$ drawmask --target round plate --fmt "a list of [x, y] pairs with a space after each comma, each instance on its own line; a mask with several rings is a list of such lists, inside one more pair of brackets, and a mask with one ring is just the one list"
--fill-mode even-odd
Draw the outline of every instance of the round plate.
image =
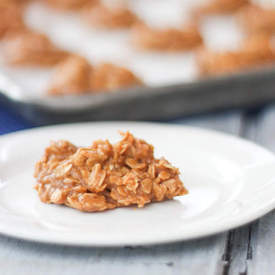
[[[0, 233], [25, 239], [51, 243], [90, 246], [148, 245], [183, 240], [205, 236], [233, 228], [249, 222], [263, 215], [275, 207], [275, 156], [266, 150], [254, 144], [238, 138], [215, 132], [188, 127], [147, 123], [104, 122], [106, 123], [85, 123], [41, 128], [8, 135], [0, 138], [0, 167], [1, 175], [0, 204]], [[33, 175], [35, 162], [42, 156], [45, 147], [49, 144], [50, 140], [67, 139], [78, 145], [87, 146], [97, 139], [109, 139], [113, 142], [119, 140], [118, 130], [124, 131], [128, 130], [138, 137], [144, 139], [154, 145], [156, 158], [163, 156], [180, 169], [184, 182], [190, 193], [185, 196], [177, 197], [170, 201], [150, 204], [141, 209], [134, 207], [121, 208], [100, 213], [83, 213], [65, 206], [49, 205], [41, 203], [33, 186], [35, 182]]]

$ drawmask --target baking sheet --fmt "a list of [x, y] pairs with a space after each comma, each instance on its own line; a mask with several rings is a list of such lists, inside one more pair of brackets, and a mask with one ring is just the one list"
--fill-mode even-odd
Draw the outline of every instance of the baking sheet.
[[[146, 52], [138, 51], [131, 46], [130, 40], [129, 31], [118, 30], [112, 31], [95, 29], [87, 25], [78, 14], [63, 12], [59, 12], [38, 1], [30, 5], [27, 10], [25, 16], [25, 20], [28, 26], [34, 29], [47, 34], [53, 42], [60, 47], [69, 51], [77, 53], [85, 57], [93, 64], [99, 63], [105, 61], [128, 67], [144, 80], [145, 84], [152, 87], [193, 81], [197, 78], [198, 72], [194, 57], [194, 52], [177, 53], [153, 52]], [[191, 9], [204, 0], [187, 1], [181, 0], [138, 0], [140, 1], [133, 0], [129, 2], [130, 8], [135, 12], [148, 24], [158, 27], [178, 27], [188, 22]], [[201, 28], [201, 31], [207, 46], [221, 50], [227, 48], [233, 48], [237, 47], [241, 37], [241, 33], [239, 32], [234, 20], [230, 15], [226, 17], [213, 17], [205, 21]], [[18, 69], [5, 67], [2, 62], [1, 71], [18, 85], [20, 92], [23, 96], [27, 95], [31, 97], [44, 97], [46, 89], [49, 84], [53, 70], [46, 70], [34, 68], [24, 68]]]
[[[245, 84], [249, 85], [247, 79], [252, 76], [260, 81], [266, 77], [266, 72], [271, 81], [273, 68], [250, 73], [244, 73], [233, 76], [216, 77], [202, 80], [198, 76], [198, 69], [196, 65], [194, 52], [176, 53], [154, 52], [143, 52], [135, 50], [131, 45], [129, 39], [129, 31], [106, 31], [92, 28], [85, 23], [78, 14], [57, 11], [38, 1], [31, 4], [27, 9], [25, 16], [25, 20], [28, 26], [46, 34], [60, 47], [84, 56], [93, 64], [104, 62], [109, 62], [128, 67], [144, 80], [147, 87], [115, 92], [110, 94], [101, 94], [80, 96], [50, 97], [45, 94], [54, 70], [49, 70], [34, 68], [13, 68], [4, 66], [3, 62], [0, 58], [0, 90], [4, 96], [5, 102], [10, 102], [24, 115], [33, 120], [47, 122], [57, 121], [57, 113], [61, 122], [65, 121], [89, 119], [148, 119], [167, 118], [215, 108], [201, 100], [204, 94], [211, 103], [217, 101], [210, 95], [217, 93], [209, 90], [223, 88], [220, 94], [225, 93], [226, 87], [220, 86], [221, 81], [235, 87], [239, 83], [242, 88], [242, 97], [247, 91]], [[134, 11], [148, 24], [158, 27], [177, 27], [189, 21], [190, 12], [194, 6], [201, 4], [204, 0], [187, 1], [183, 0], [128, 0], [130, 8]], [[200, 28], [206, 46], [212, 49], [220, 51], [238, 49], [243, 36], [233, 16], [211, 16], [204, 20]], [[216, 107], [230, 106], [235, 99], [228, 98], [226, 102], [219, 100], [219, 104], [215, 103]], [[192, 107], [193, 101], [188, 100], [192, 92], [201, 107]], [[261, 97], [258, 101], [271, 100], [269, 95], [265, 97], [266, 92], [261, 92]], [[160, 101], [164, 96], [168, 102], [174, 103], [169, 105], [174, 110], [169, 110], [165, 101]], [[127, 111], [118, 112], [125, 109], [125, 104], [132, 107]], [[150, 107], [145, 101], [156, 106]], [[146, 107], [146, 111], [139, 110]], [[46, 118], [41, 118], [47, 113]], [[251, 97], [251, 93], [246, 95]]]

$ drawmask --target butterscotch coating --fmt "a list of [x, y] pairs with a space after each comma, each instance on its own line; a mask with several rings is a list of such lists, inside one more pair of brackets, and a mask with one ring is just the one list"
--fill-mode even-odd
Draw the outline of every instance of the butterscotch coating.
[[242, 27], [246, 32], [251, 34], [260, 33], [274, 34], [275, 32], [275, 9], [265, 9], [259, 6], [253, 5], [248, 5], [240, 10], [237, 16], [238, 20], [238, 21]]
[[138, 24], [132, 29], [131, 36], [131, 42], [133, 45], [135, 47], [142, 50], [157, 51], [184, 51], [193, 49], [201, 45], [203, 41], [197, 26], [195, 25], [186, 26], [185, 28], [181, 29], [172, 28], [162, 29], [153, 28], [148, 26], [144, 24]]
[[197, 60], [201, 75], [212, 75], [228, 73], [234, 73], [234, 72], [259, 66], [275, 63], [275, 52], [270, 40], [270, 37], [266, 35], [256, 35], [258, 36], [253, 36], [246, 40], [238, 51], [231, 51], [218, 53], [205, 49], [200, 50], [197, 56]]
[[91, 85], [94, 91], [110, 91], [117, 90], [121, 88], [128, 88], [136, 86], [140, 86], [144, 83], [132, 72], [129, 69], [109, 63], [104, 63], [99, 65], [95, 66], [93, 73]]
[[11, 65], [18, 66], [32, 66], [47, 67], [55, 65], [62, 61], [69, 54], [65, 51], [60, 49], [51, 42], [49, 38], [45, 35], [37, 32], [31, 31], [26, 31], [18, 34], [5, 42], [4, 56], [7, 63]]
[[92, 67], [86, 59], [82, 57], [75, 55], [71, 55], [56, 67], [56, 71], [51, 82], [51, 86], [47, 92], [52, 95], [77, 94], [81, 94], [87, 92], [91, 92], [91, 87], [90, 82], [91, 84], [92, 71], [93, 71]]
[[110, 29], [120, 29], [129, 28], [136, 23], [141, 20], [131, 11], [127, 7], [123, 6], [111, 6], [111, 7], [101, 4], [99, 4], [91, 7], [83, 12], [83, 17], [86, 22], [90, 25], [97, 28]]
[[43, 157], [36, 165], [34, 175], [37, 181], [36, 187], [40, 200], [45, 203], [63, 204], [81, 211], [92, 212], [102, 211], [119, 207], [134, 205], [142, 208], [146, 204], [156, 201], [162, 201], [188, 193], [179, 177], [179, 170], [171, 165], [168, 161], [163, 158], [159, 159], [154, 159], [154, 153], [153, 146], [140, 139], [136, 138], [128, 132], [125, 132], [121, 141], [113, 145], [109, 141], [98, 140], [88, 147], [77, 147], [67, 141], [62, 141], [52, 142], [50, 146], [46, 149]]
[[212, 15], [225, 14], [229, 14], [233, 13], [237, 11], [243, 7], [249, 4], [251, 2], [248, 0], [209, 0], [209, 2], [196, 8], [193, 12], [194, 16], [198, 18], [205, 15]]

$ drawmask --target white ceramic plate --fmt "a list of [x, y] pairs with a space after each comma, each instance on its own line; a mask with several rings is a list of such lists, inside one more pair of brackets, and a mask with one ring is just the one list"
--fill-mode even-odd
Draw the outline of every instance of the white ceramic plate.
[[[0, 198], [0, 232], [15, 237], [43, 242], [73, 245], [96, 246], [145, 245], [192, 239], [216, 233], [242, 225], [260, 217], [275, 207], [275, 156], [271, 153], [260, 147], [244, 140], [216, 132], [180, 126], [173, 126], [145, 123], [106, 122], [104, 123], [87, 123], [41, 128], [8, 135], [0, 138], [0, 175], [1, 179]], [[164, 156], [180, 169], [186, 186], [189, 190], [190, 194], [173, 200], [149, 205], [142, 209], [134, 207], [122, 208], [100, 213], [83, 213], [63, 206], [49, 205], [41, 203], [35, 191], [32, 187], [35, 182], [33, 176], [34, 164], [42, 156], [44, 148], [48, 145], [50, 140], [67, 139], [79, 145], [89, 145], [93, 140], [109, 138], [113, 142], [119, 139], [117, 130], [129, 130], [138, 137], [143, 138], [155, 146], [155, 153], [157, 157]]]

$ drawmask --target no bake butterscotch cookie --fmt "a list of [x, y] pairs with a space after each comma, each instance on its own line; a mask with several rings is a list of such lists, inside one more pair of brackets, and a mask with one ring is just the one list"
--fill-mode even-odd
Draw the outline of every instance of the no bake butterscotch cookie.
[[136, 138], [128, 132], [122, 134], [123, 137], [121, 141], [113, 145], [107, 140], [101, 140], [95, 141], [90, 147], [77, 147], [67, 141], [62, 141], [52, 142], [45, 152], [41, 160], [37, 162], [34, 175], [37, 181], [35, 188], [37, 190], [40, 200], [45, 203], [63, 204], [81, 211], [91, 212], [95, 212], [127, 206], [134, 205], [141, 207], [149, 203], [157, 201], [162, 201], [188, 193], [179, 177], [180, 171], [163, 158], [157, 159], [154, 156], [154, 151], [153, 146], [140, 139]]

